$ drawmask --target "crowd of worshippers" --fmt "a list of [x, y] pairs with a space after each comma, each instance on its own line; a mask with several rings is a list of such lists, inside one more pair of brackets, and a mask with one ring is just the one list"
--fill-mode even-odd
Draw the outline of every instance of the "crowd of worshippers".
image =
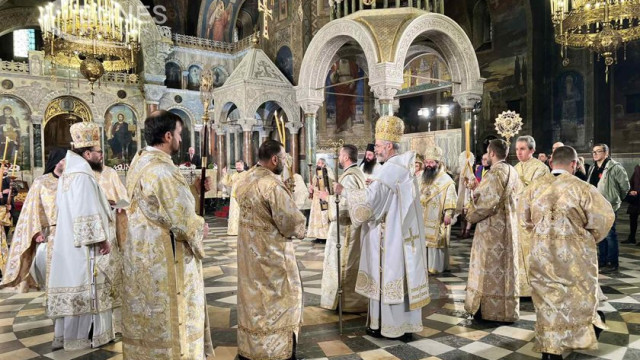
[[[635, 170], [631, 188], [624, 168], [610, 157], [608, 145], [593, 146], [593, 165], [587, 170], [573, 148], [557, 143], [547, 163], [533, 157], [536, 145], [532, 136], [519, 136], [515, 145], [518, 162], [514, 167], [506, 163], [509, 147], [504, 140], [491, 140], [478, 168], [469, 152], [460, 154], [455, 178], [445, 165], [452, 155], [433, 145], [418, 152], [401, 150], [404, 121], [394, 116], [382, 116], [376, 123], [374, 144], [368, 145], [359, 164], [357, 146], [344, 144], [336, 160], [342, 172], [337, 178], [324, 159], [318, 159], [308, 187], [300, 174], [290, 174], [292, 160], [281, 143], [269, 139], [259, 146], [257, 164], [248, 169], [243, 161], [236, 162], [233, 175], [223, 168], [221, 182], [232, 189], [228, 233], [237, 236], [237, 342], [239, 359], [295, 359], [303, 312], [302, 282], [296, 259], [294, 238], [325, 241], [320, 306], [328, 310], [367, 314], [366, 333], [372, 337], [408, 340], [423, 329], [422, 309], [430, 302], [429, 275], [450, 271], [451, 226], [459, 222], [462, 238], [473, 235], [464, 309], [478, 322], [512, 323], [519, 319], [519, 301], [532, 301], [536, 311], [535, 348], [546, 359], [562, 358], [562, 353], [576, 349], [596, 349], [599, 332], [606, 328], [604, 314], [596, 309], [605, 298], [598, 283], [598, 273], [618, 271], [618, 250], [614, 217], [624, 199], [630, 202], [629, 213], [637, 218], [640, 165]], [[45, 313], [55, 321], [53, 347], [74, 350], [101, 346], [115, 340], [115, 333], [122, 333], [123, 359], [209, 359], [214, 357], [203, 279], [203, 263], [208, 227], [203, 217], [197, 214], [199, 193], [210, 189], [211, 179], [188, 184], [170, 157], [180, 149], [182, 120], [171, 112], [155, 111], [145, 121], [144, 134], [147, 146], [134, 156], [124, 186], [113, 169], [102, 165], [99, 129], [94, 123], [78, 123], [71, 126], [72, 150], [54, 149], [50, 154], [44, 175], [35, 180], [24, 203], [8, 253], [4, 232], [0, 232], [4, 258], [2, 286], [25, 292], [34, 287], [46, 291]], [[6, 207], [0, 207], [0, 219], [6, 219]], [[310, 207], [309, 220], [302, 212]], [[635, 241], [635, 227], [628, 241]]]

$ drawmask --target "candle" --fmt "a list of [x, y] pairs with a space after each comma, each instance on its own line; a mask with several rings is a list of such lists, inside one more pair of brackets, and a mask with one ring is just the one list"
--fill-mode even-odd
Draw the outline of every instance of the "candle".
[[14, 153], [14, 158], [12, 171], [11, 176], [14, 177], [15, 175], [16, 166], [17, 158], [17, 150], [15, 150]]
[[470, 157], [470, 128], [471, 122], [472, 121], [468, 120], [466, 121], [465, 122], [465, 142], [466, 158], [469, 159]]
[[4, 164], [6, 160], [6, 155], [8, 148], [9, 141], [10, 141], [8, 137], [6, 137], [5, 142], [5, 146], [3, 154], [2, 164], [4, 165]]

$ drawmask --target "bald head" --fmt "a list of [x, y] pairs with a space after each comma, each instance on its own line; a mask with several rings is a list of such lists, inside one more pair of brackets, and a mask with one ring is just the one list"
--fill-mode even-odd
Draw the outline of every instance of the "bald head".
[[557, 148], [556, 148], [553, 154], [551, 162], [551, 166], [553, 170], [559, 169], [567, 171], [574, 175], [577, 164], [578, 158], [577, 153], [573, 147], [567, 146], [562, 146]]
[[552, 152], [556, 150], [557, 148], [565, 146], [562, 142], [557, 142], [553, 144], [552, 148]]

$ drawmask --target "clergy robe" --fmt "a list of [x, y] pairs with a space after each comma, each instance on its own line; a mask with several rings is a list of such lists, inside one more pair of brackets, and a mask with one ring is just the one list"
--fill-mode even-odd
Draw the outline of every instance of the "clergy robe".
[[[117, 203], [120, 201], [124, 201], [129, 202], [129, 198], [125, 187], [120, 179], [116, 170], [108, 166], [104, 166], [102, 172], [94, 171], [95, 177], [110, 203]], [[126, 240], [127, 224], [128, 220], [124, 209], [121, 211], [116, 211], [116, 235], [120, 249], [122, 248]]]
[[[0, 229], [0, 270], [4, 270], [4, 269], [9, 257], [9, 249], [7, 243], [6, 233], [4, 229]], [[0, 226], [5, 227], [9, 227], [13, 225], [10, 213], [4, 205], [0, 205]]]
[[[519, 293], [521, 297], [531, 297], [531, 288], [529, 274], [529, 258], [531, 246], [531, 233], [524, 224], [522, 220], [519, 220], [518, 233], [518, 263], [519, 287]], [[519, 195], [532, 183], [539, 178], [550, 173], [548, 167], [541, 161], [536, 158], [532, 158], [524, 162], [520, 162], [514, 166], [518, 173], [519, 183], [519, 189], [515, 204], [519, 204]]]
[[[343, 311], [350, 312], [363, 312], [367, 310], [368, 302], [366, 298], [354, 291], [359, 268], [361, 248], [361, 226], [352, 224], [348, 209], [349, 205], [345, 197], [340, 197], [340, 238], [341, 246], [340, 253]], [[337, 242], [338, 226], [336, 215], [336, 209], [335, 196], [331, 195], [327, 200], [329, 205], [328, 214], [330, 222], [329, 229], [329, 236], [326, 243], [321, 286], [321, 295], [320, 306], [326, 309], [333, 310], [337, 309], [338, 303], [338, 297], [337, 250], [336, 246]], [[347, 189], [365, 189], [365, 176], [355, 163], [344, 172], [337, 181]]]
[[238, 302], [237, 307], [238, 329], [237, 339], [239, 355], [252, 359], [284, 360], [292, 356], [294, 335], [297, 339], [302, 320], [302, 284], [295, 256], [295, 249], [290, 237], [304, 238], [306, 219], [297, 208], [290, 192], [281, 180], [269, 170], [261, 166], [255, 166], [238, 184], [237, 189], [238, 201], [241, 208], [237, 255], [238, 275]]
[[35, 258], [37, 245], [35, 241], [36, 234], [41, 233], [47, 243], [39, 246], [45, 246], [49, 251], [44, 252], [48, 255], [47, 268], [49, 267], [51, 250], [55, 233], [57, 215], [56, 198], [58, 179], [51, 173], [36, 178], [33, 182], [25, 200], [13, 235], [11, 249], [8, 262], [3, 272], [2, 287], [10, 287], [17, 286], [23, 282], [28, 286], [22, 290], [27, 290], [29, 286], [46, 286], [46, 282], [39, 285], [30, 275], [30, 269]]
[[[113, 214], [107, 199], [96, 181], [90, 166], [86, 160], [72, 151], [68, 151], [65, 159], [66, 163], [65, 169], [58, 183], [56, 198], [58, 213], [56, 230], [52, 250], [50, 272], [47, 289], [47, 315], [54, 320], [54, 333], [53, 348], [64, 347], [65, 350], [74, 350], [104, 345], [115, 338], [112, 323], [112, 310], [119, 301], [118, 291], [121, 284], [116, 283], [119, 270], [116, 266], [119, 253], [115, 239], [115, 231]], [[99, 242], [110, 241], [111, 252], [105, 256], [99, 253]], [[87, 337], [92, 328], [92, 339]]]
[[[426, 251], [420, 194], [417, 179], [412, 175], [415, 159], [415, 152], [407, 152], [401, 155], [393, 156], [376, 171], [376, 179], [365, 189], [344, 189], [343, 194], [349, 204], [349, 212], [352, 223], [356, 226], [362, 224], [362, 248], [359, 271], [355, 291], [369, 299], [369, 326], [375, 330], [379, 329], [380, 313], [382, 313], [381, 332], [383, 336], [392, 338], [423, 330], [421, 309], [430, 302], [426, 264]], [[384, 270], [380, 279], [380, 267]], [[382, 282], [382, 300], [380, 292]], [[380, 254], [383, 249], [382, 261]]]
[[381, 166], [380, 164], [376, 162], [376, 164], [375, 164], [371, 174], [368, 174], [364, 172], [364, 163], [363, 163], [358, 167], [362, 170], [365, 177], [365, 179], [369, 179], [374, 178], [374, 176], [376, 172]]
[[531, 184], [521, 196], [519, 207], [520, 217], [527, 227], [532, 230], [532, 242], [530, 262], [530, 273], [533, 301], [536, 313], [536, 339], [534, 351], [556, 354], [575, 349], [598, 349], [593, 325], [606, 330], [606, 327], [597, 314], [599, 289], [598, 278], [597, 245], [606, 236], [614, 221], [615, 215], [609, 202], [600, 194], [596, 188], [574, 176], [566, 172], [556, 176], [548, 174]]
[[421, 193], [420, 201], [423, 208], [423, 219], [425, 226], [425, 238], [427, 249], [428, 271], [434, 274], [440, 273], [449, 269], [449, 252], [448, 252], [451, 228], [451, 225], [444, 225], [444, 218], [447, 214], [451, 219], [456, 206], [457, 198], [455, 183], [447, 173], [441, 168], [432, 183], [426, 184], [419, 178]]
[[517, 251], [517, 217], [515, 203], [515, 194], [517, 190], [517, 174], [514, 168], [502, 161], [492, 165], [490, 170], [474, 192], [474, 197], [467, 214], [467, 221], [477, 224], [471, 250], [468, 281], [466, 291], [465, 310], [469, 313], [474, 314], [481, 308], [482, 318], [486, 320], [508, 322], [513, 322], [519, 319], [519, 312]]
[[[313, 188], [313, 193], [309, 221], [309, 225], [307, 230], [306, 237], [314, 239], [327, 239], [329, 228], [329, 219], [327, 210], [321, 210], [320, 198], [318, 196], [318, 191], [320, 191], [316, 174], [315, 172], [311, 180], [311, 185]], [[335, 178], [333, 172], [330, 168], [327, 168], [327, 172], [329, 180], [329, 184], [327, 189], [324, 190], [328, 191], [333, 186], [333, 182]]]
[[223, 185], [231, 188], [230, 202], [228, 222], [228, 226], [227, 235], [234, 236], [238, 235], [239, 209], [236, 194], [236, 185], [246, 174], [246, 170], [241, 172], [237, 172], [232, 175], [226, 175], [221, 182]]
[[168, 154], [152, 147], [147, 147], [137, 153], [132, 162], [127, 178], [127, 190], [131, 200], [128, 214], [129, 220], [127, 241], [124, 246], [123, 289], [123, 351], [124, 359], [140, 360], [181, 359], [202, 359], [213, 352], [205, 318], [206, 304], [202, 267], [202, 260], [204, 256], [203, 235], [204, 219], [196, 214], [195, 200], [185, 179]]

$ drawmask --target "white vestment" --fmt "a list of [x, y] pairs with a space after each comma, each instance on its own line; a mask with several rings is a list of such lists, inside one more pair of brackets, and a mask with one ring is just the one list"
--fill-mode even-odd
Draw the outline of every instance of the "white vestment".
[[[408, 152], [391, 158], [375, 172], [375, 180], [365, 189], [357, 190], [345, 189], [343, 193], [350, 205], [349, 212], [353, 225], [362, 224], [362, 251], [356, 288], [356, 292], [369, 298], [369, 326], [373, 329], [379, 329], [380, 313], [382, 317], [381, 334], [386, 337], [398, 337], [408, 333], [423, 331], [421, 309], [430, 302], [426, 264], [426, 249], [418, 183], [413, 173], [415, 152]], [[382, 267], [382, 304], [380, 307], [380, 271]], [[384, 255], [381, 261], [380, 250], [382, 246]]]
[[362, 171], [363, 171], [365, 178], [365, 179], [369, 179], [373, 178], [376, 173], [380, 168], [381, 166], [380, 164], [376, 162], [376, 163], [371, 174], [366, 174], [368, 173], [364, 172], [364, 163], [363, 163], [360, 165], [359, 166]]
[[[58, 183], [56, 202], [58, 209], [57, 227], [52, 249], [51, 272], [48, 280], [47, 295], [47, 315], [54, 320], [54, 348], [64, 347], [67, 351], [100, 346], [114, 340], [115, 336], [112, 325], [112, 309], [119, 305], [118, 291], [120, 284], [115, 283], [117, 269], [113, 264], [117, 261], [118, 252], [114, 228], [114, 215], [108, 201], [96, 181], [90, 165], [80, 156], [70, 151], [66, 155], [66, 168]], [[111, 253], [107, 255], [99, 255], [99, 243], [109, 241], [111, 245]], [[88, 337], [92, 329], [92, 338]]]

